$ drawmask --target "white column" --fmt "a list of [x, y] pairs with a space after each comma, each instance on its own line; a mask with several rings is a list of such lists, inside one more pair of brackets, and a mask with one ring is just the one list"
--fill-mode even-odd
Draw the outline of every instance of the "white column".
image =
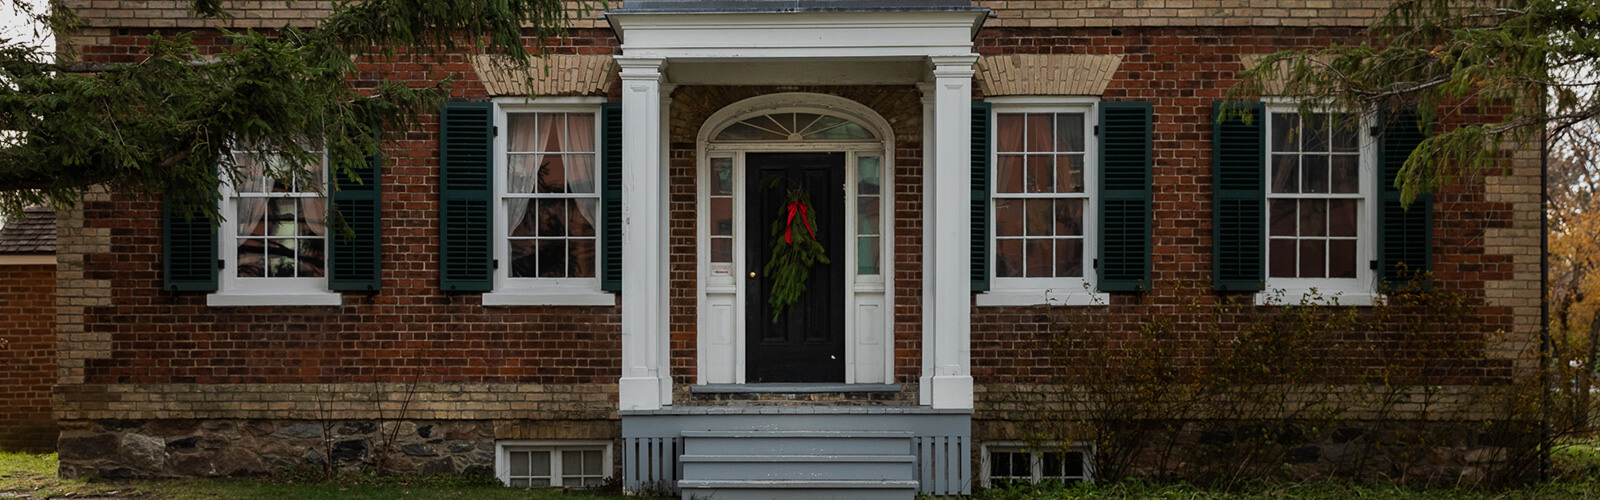
[[657, 58], [634, 58], [620, 56], [615, 59], [621, 67], [623, 128], [622, 237], [623, 266], [622, 279], [622, 371], [619, 383], [619, 409], [624, 410], [655, 410], [670, 402], [668, 363], [663, 362], [666, 346], [668, 310], [666, 306], [667, 273], [666, 258], [666, 169], [663, 163], [662, 86], [664, 60]]
[[658, 194], [659, 214], [657, 218], [660, 233], [656, 246], [660, 280], [656, 288], [658, 334], [659, 343], [654, 347], [659, 369], [659, 401], [661, 405], [671, 405], [672, 390], [670, 324], [670, 218], [670, 118], [671, 94], [677, 86], [669, 83], [662, 83], [659, 90], [658, 134], [655, 141], [659, 143], [658, 156], [658, 171], [660, 175]]
[[931, 187], [935, 185], [936, 176], [937, 142], [936, 138], [937, 118], [935, 111], [935, 84], [921, 82], [918, 86], [923, 107], [922, 196], [923, 225], [922, 242], [922, 274], [924, 278], [921, 297], [922, 311], [922, 372], [919, 382], [919, 401], [921, 405], [932, 405], [932, 378], [934, 374], [937, 343], [934, 334], [934, 318], [931, 305], [935, 302], [934, 287], [930, 286], [935, 269], [934, 264], [937, 250], [933, 244], [935, 235], [932, 210], [935, 205], [935, 192]]
[[924, 248], [938, 248], [932, 256], [933, 274], [924, 276], [925, 287], [932, 289], [932, 304], [924, 303], [924, 316], [931, 316], [934, 340], [931, 354], [934, 360], [929, 394], [931, 407], [943, 409], [973, 409], [973, 385], [970, 368], [971, 293], [969, 270], [970, 236], [969, 202], [971, 185], [970, 172], [971, 83], [976, 55], [932, 57], [935, 92], [935, 143], [934, 182], [924, 186], [924, 191], [932, 191], [935, 204], [925, 208], [925, 224], [935, 228], [931, 244], [925, 241]]

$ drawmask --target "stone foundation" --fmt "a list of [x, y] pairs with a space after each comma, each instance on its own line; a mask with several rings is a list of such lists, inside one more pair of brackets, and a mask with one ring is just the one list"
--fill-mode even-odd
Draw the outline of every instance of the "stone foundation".
[[220, 477], [258, 475], [301, 467], [320, 471], [328, 462], [339, 469], [432, 474], [450, 473], [493, 475], [496, 441], [508, 439], [614, 439], [621, 433], [616, 421], [440, 421], [418, 420], [387, 421], [365, 420], [101, 420], [63, 422], [59, 447], [61, 477], [141, 478]]

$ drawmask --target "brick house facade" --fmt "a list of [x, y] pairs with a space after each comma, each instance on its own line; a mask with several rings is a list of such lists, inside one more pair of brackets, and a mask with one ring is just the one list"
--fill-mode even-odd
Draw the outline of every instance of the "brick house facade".
[[[1133, 334], [1155, 317], [1177, 313], [1194, 295], [1251, 302], [1311, 283], [1345, 291], [1344, 304], [1370, 304], [1384, 273], [1377, 261], [1430, 270], [1436, 287], [1463, 294], [1494, 338], [1479, 334], [1473, 353], [1436, 365], [1453, 386], [1493, 385], [1532, 365], [1539, 315], [1537, 154], [1517, 154], [1486, 178], [1445, 188], [1408, 213], [1430, 225], [1394, 254], [1378, 241], [1401, 241], [1382, 220], [1384, 148], [1399, 136], [1327, 131], [1341, 139], [1289, 151], [1271, 143], [1276, 103], [1259, 108], [1253, 146], [1219, 139], [1214, 105], [1257, 55], [1359, 40], [1385, 2], [1169, 1], [1159, 2], [929, 2], [915, 8], [842, 1], [843, 10], [688, 2], [626, 2], [599, 19], [580, 14], [531, 84], [466, 55], [362, 62], [362, 72], [393, 80], [457, 82], [437, 128], [415, 131], [386, 146], [370, 196], [333, 198], [376, 208], [369, 260], [377, 272], [345, 288], [336, 254], [329, 274], [268, 294], [251, 291], [243, 255], [256, 234], [191, 233], [219, 253], [198, 258], [200, 278], [174, 286], [174, 231], [159, 202], [101, 193], [61, 219], [56, 325], [59, 351], [55, 397], [63, 475], [196, 476], [247, 474], [308, 462], [385, 463], [400, 470], [487, 472], [514, 484], [588, 485], [617, 476], [631, 489], [738, 492], [755, 487], [718, 474], [728, 456], [782, 456], [783, 443], [838, 432], [878, 449], [847, 453], [872, 479], [825, 471], [839, 482], [781, 480], [800, 489], [867, 488], [892, 495], [967, 493], [998, 473], [987, 462], [1031, 437], [1060, 386], [1097, 382], [1094, 348], [1060, 349], [1064, 318], [1127, 333], [1126, 348], [1167, 341]], [[755, 257], [767, 231], [755, 188], [757, 171], [781, 177], [843, 171], [846, 204], [834, 255], [842, 270], [821, 316], [838, 327], [762, 327]], [[154, 1], [126, 1], [111, 9], [82, 5], [87, 27], [77, 38], [86, 61], [133, 62], [145, 36], [157, 30], [206, 26]], [[1219, 205], [1218, 152], [1254, 160], [1254, 224], [1222, 232]], [[751, 346], [789, 334], [796, 357], [815, 330], [838, 330], [823, 353], [790, 373], [784, 357]], [[1321, 229], [1278, 229], [1269, 202], [1352, 215]], [[266, 2], [227, 23], [256, 28], [309, 23], [302, 9]], [[1285, 191], [1262, 160], [1292, 157], [1307, 164], [1295, 176], [1335, 175]], [[527, 159], [568, 172], [553, 190], [544, 172], [514, 177]], [[238, 186], [223, 213], [244, 214], [249, 190]], [[1386, 360], [1353, 356], [1340, 369], [1379, 369]], [[1230, 280], [1246, 284], [1218, 292], [1204, 284]], [[222, 39], [201, 37], [202, 50], [221, 50]], [[753, 43], [748, 30], [767, 30], [770, 40]], [[1246, 266], [1218, 264], [1246, 253]], [[737, 474], [782, 478], [754, 468]]]
[[55, 349], [55, 257], [54, 253], [55, 231], [54, 214], [46, 209], [34, 207], [27, 209], [22, 219], [9, 221], [0, 230], [0, 318], [0, 361], [0, 392], [5, 396], [0, 402], [0, 449], [11, 450], [42, 451], [52, 449], [58, 435], [51, 407], [51, 388], [54, 384]]

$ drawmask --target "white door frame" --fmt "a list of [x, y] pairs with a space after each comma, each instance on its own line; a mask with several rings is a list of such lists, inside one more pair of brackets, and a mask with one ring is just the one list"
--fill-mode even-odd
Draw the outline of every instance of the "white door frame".
[[[696, 245], [697, 277], [697, 384], [745, 384], [745, 277], [752, 271], [745, 261], [746, 237], [754, 231], [764, 235], [762, 228], [748, 228], [745, 220], [745, 156], [751, 152], [795, 152], [818, 151], [846, 153], [846, 227], [835, 229], [846, 231], [845, 264], [846, 383], [891, 383], [894, 379], [893, 263], [894, 259], [894, 133], [886, 120], [865, 105], [833, 95], [804, 93], [781, 93], [754, 97], [724, 107], [705, 121], [696, 140], [696, 186], [697, 226]], [[872, 141], [755, 141], [717, 142], [712, 139], [728, 126], [754, 116], [787, 112], [806, 112], [840, 117], [861, 125], [880, 138]], [[858, 276], [855, 236], [858, 159], [867, 156], [880, 157], [880, 266], [878, 275]], [[731, 158], [733, 171], [734, 263], [714, 269], [710, 260], [709, 202], [712, 158]]]

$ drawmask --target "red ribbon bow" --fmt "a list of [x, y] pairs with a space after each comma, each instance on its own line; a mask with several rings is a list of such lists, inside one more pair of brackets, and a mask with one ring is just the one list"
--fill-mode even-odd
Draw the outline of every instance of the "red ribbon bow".
[[815, 240], [815, 234], [807, 215], [807, 207], [799, 201], [795, 201], [788, 205], [788, 213], [787, 220], [788, 228], [785, 234], [785, 242], [793, 246], [792, 237], [792, 223], [797, 213], [801, 218], [813, 240]]

